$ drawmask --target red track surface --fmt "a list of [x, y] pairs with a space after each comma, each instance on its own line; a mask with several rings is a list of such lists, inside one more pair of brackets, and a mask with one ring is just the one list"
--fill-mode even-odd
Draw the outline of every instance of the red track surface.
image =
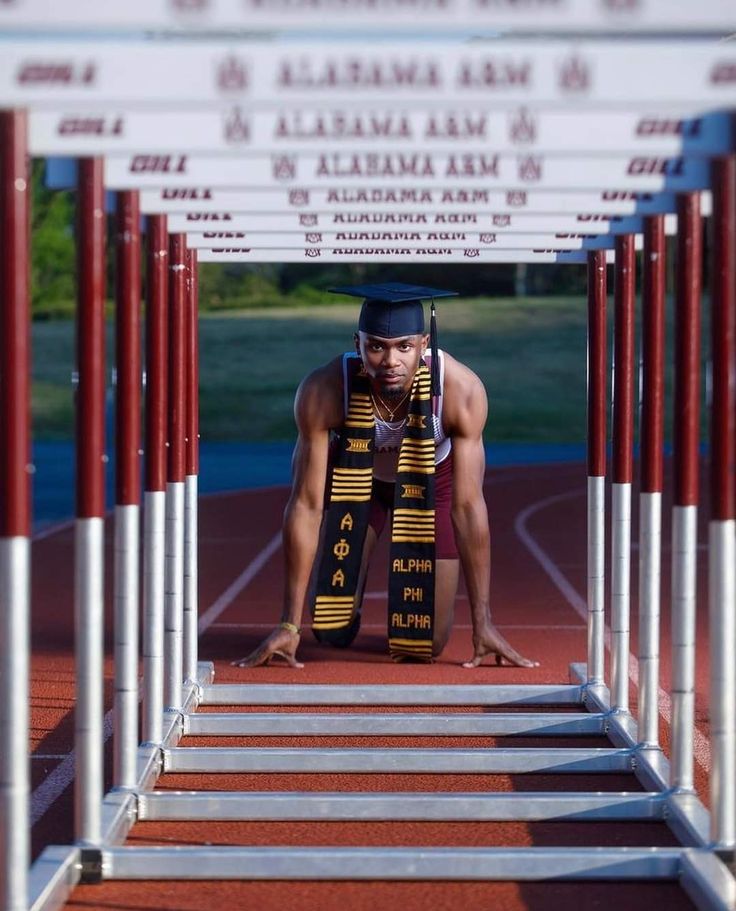
[[[565, 683], [570, 662], [586, 660], [586, 625], [522, 539], [526, 532], [580, 596], [585, 596], [585, 477], [582, 465], [495, 469], [488, 477], [486, 490], [493, 532], [493, 618], [516, 647], [543, 664], [533, 671], [485, 666], [470, 672], [459, 665], [472, 653], [468, 601], [458, 598], [455, 629], [445, 653], [433, 666], [391, 664], [387, 654], [385, 632], [386, 552], [380, 550], [369, 578], [361, 633], [353, 648], [345, 651], [321, 647], [305, 632], [299, 653], [306, 666], [300, 672], [280, 666], [244, 671], [230, 667], [229, 662], [251, 650], [273, 624], [280, 611], [281, 554], [278, 550], [211, 624], [201, 640], [200, 659], [215, 661], [216, 682], [393, 683]], [[351, 883], [190, 883], [112, 883], [77, 888], [69, 908], [208, 909], [226, 904], [261, 908], [374, 908], [454, 908], [465, 903], [502, 909], [555, 909], [575, 904], [585, 908], [691, 908], [686, 895], [675, 884]], [[73, 747], [73, 536], [70, 528], [37, 541], [34, 548], [32, 693], [33, 775], [34, 807], [47, 807], [33, 827], [34, 858], [46, 844], [72, 842], [72, 787], [63, 788], [72, 761], [60, 759]], [[129, 843], [235, 844], [514, 845], [669, 845], [675, 842], [664, 824], [556, 823], [146, 823], [135, 825]], [[206, 775], [176, 775], [161, 778], [160, 789], [352, 790], [640, 790], [630, 775], [494, 775]], [[200, 615], [208, 609], [278, 533], [286, 491], [277, 489], [203, 498], [200, 508]], [[487, 746], [504, 741], [499, 738], [309, 738], [309, 745]], [[707, 735], [707, 636], [704, 555], [701, 551], [697, 702], [699, 736]], [[669, 629], [668, 622], [669, 530], [664, 530], [662, 686], [669, 686]], [[197, 739], [200, 745], [220, 743], [258, 745], [308, 744], [306, 739], [262, 738]], [[697, 787], [707, 802], [707, 748], [696, 762]], [[565, 739], [567, 745], [606, 745], [595, 738]], [[542, 739], [512, 738], [512, 746], [533, 745]], [[636, 649], [636, 605], [633, 601], [632, 652]], [[670, 728], [663, 720], [662, 735], [666, 744]]]

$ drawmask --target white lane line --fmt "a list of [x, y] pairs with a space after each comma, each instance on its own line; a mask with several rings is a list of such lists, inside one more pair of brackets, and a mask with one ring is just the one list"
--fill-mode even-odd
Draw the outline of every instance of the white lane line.
[[[560, 571], [558, 567], [532, 536], [527, 527], [528, 520], [539, 511], [566, 500], [586, 495], [583, 487], [549, 497], [534, 503], [518, 514], [514, 523], [515, 532], [542, 567], [552, 581], [580, 617], [587, 622], [588, 611], [586, 602]], [[710, 769], [711, 754], [709, 741], [695, 725], [693, 733], [695, 759], [707, 773]], [[672, 702], [666, 691], [659, 687], [658, 692], [658, 706], [661, 717], [671, 726], [672, 716]], [[638, 661], [633, 654], [629, 653], [629, 676], [634, 686], [638, 688]], [[611, 636], [610, 627], [605, 625], [605, 646], [610, 651]]]
[[[31, 826], [36, 824], [73, 781], [75, 768], [75, 753], [73, 749], [31, 794], [30, 818]], [[104, 717], [104, 740], [106, 743], [112, 733], [113, 727], [113, 712], [111, 708]]]
[[67, 519], [49, 525], [40, 529], [32, 535], [32, 540], [37, 541], [42, 540], [67, 529], [73, 527], [75, 523], [75, 519]]
[[[280, 531], [256, 556], [240, 575], [216, 600], [201, 617], [199, 623], [199, 634], [203, 633], [224, 611], [228, 606], [253, 579], [279, 547], [281, 542]], [[32, 793], [30, 812], [32, 826], [41, 818], [74, 780], [75, 754], [73, 749]], [[113, 710], [109, 709], [104, 718], [104, 740], [106, 743], [113, 731]]]
[[230, 604], [253, 579], [278, 549], [281, 544], [282, 536], [280, 530], [245, 569], [217, 599], [199, 619], [198, 630], [200, 635], [213, 623], [214, 623]]

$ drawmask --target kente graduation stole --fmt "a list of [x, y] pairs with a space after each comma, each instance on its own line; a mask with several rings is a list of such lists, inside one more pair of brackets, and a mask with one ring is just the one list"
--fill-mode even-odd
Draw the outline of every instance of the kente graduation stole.
[[[399, 454], [394, 500], [389, 567], [388, 629], [390, 655], [395, 662], [407, 659], [431, 661], [433, 640], [435, 560], [435, 445], [429, 370], [422, 360], [415, 376]], [[313, 618], [313, 628], [324, 630], [342, 629], [350, 624], [357, 589], [363, 546], [368, 524], [373, 476], [375, 422], [368, 378], [357, 360], [348, 361], [348, 410], [330, 480], [330, 496], [325, 525], [324, 544], [318, 573]]]

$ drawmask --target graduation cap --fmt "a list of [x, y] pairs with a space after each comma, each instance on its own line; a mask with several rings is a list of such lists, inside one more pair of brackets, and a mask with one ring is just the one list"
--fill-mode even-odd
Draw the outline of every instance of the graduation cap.
[[360, 314], [358, 329], [376, 337], [389, 339], [425, 333], [425, 321], [422, 300], [430, 299], [431, 303], [430, 331], [432, 394], [436, 396], [441, 394], [439, 379], [439, 363], [437, 353], [437, 336], [435, 299], [458, 295], [456, 292], [396, 282], [347, 286], [329, 288], [330, 292], [364, 298]]

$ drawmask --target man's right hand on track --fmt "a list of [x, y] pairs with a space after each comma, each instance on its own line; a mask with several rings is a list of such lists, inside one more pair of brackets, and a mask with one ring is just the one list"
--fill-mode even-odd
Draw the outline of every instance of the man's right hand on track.
[[269, 664], [275, 655], [284, 659], [291, 668], [303, 668], [304, 665], [296, 660], [296, 652], [300, 639], [299, 633], [278, 626], [253, 652], [241, 659], [231, 662], [232, 666], [244, 668], [249, 668]]

